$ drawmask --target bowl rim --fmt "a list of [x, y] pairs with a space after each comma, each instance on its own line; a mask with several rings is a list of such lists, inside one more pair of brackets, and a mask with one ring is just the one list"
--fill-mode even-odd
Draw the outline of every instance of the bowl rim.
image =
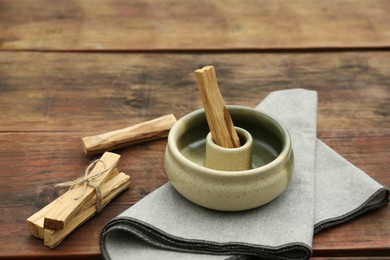
[[253, 108], [244, 106], [236, 105], [227, 105], [227, 110], [235, 110], [233, 109], [242, 110], [246, 110], [257, 113], [261, 114], [270, 122], [283, 132], [283, 134], [285, 137], [285, 142], [282, 142], [283, 146], [281, 151], [277, 157], [269, 163], [259, 167], [251, 169], [246, 170], [232, 171], [226, 171], [213, 169], [203, 166], [191, 161], [183, 155], [180, 151], [177, 146], [177, 139], [179, 138], [174, 138], [180, 130], [183, 123], [194, 117], [205, 113], [203, 108], [198, 109], [187, 114], [178, 120], [170, 130], [168, 138], [167, 150], [169, 146], [171, 152], [187, 167], [192, 168], [197, 172], [214, 176], [223, 176], [236, 177], [249, 176], [256, 175], [263, 172], [267, 172], [283, 163], [283, 161], [287, 159], [289, 153], [292, 153], [292, 144], [291, 137], [286, 127], [279, 120], [267, 113], [262, 111], [257, 110]]

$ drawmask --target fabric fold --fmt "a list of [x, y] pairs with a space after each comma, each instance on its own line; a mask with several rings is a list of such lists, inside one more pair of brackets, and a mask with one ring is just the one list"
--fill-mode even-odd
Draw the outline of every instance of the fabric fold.
[[228, 259], [243, 259], [254, 257], [269, 259], [306, 259], [310, 257], [314, 232], [345, 222], [367, 211], [387, 205], [389, 198], [389, 191], [339, 155], [316, 137], [317, 92], [307, 90], [295, 89], [272, 92], [255, 108], [277, 118], [286, 126], [291, 135], [295, 157], [295, 166], [291, 183], [285, 192], [273, 201], [261, 207], [251, 210], [239, 212], [221, 212], [207, 209], [193, 204], [176, 192], [169, 182], [153, 192], [112, 220], [103, 228], [100, 241], [101, 252], [105, 259]]

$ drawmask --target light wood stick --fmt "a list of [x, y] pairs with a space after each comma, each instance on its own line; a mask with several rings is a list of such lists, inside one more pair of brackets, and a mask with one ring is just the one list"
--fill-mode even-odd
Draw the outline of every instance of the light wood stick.
[[226, 148], [235, 148], [240, 147], [240, 143], [239, 138], [235, 129], [230, 115], [226, 107], [218, 86], [215, 70], [213, 66], [206, 66], [195, 71], [195, 75], [197, 83], [199, 89], [207, 120], [212, 136], [214, 142], [219, 145]]
[[[72, 231], [92, 217], [96, 212], [96, 208], [94, 204], [82, 209], [70, 222], [64, 229], [58, 230], [44, 229], [44, 235], [43, 237], [45, 245], [52, 249], [59, 245]], [[119, 175], [108, 181], [102, 185], [102, 192], [105, 191], [106, 196], [103, 197], [103, 207], [107, 205], [110, 201], [129, 186], [131, 180], [129, 176], [121, 172]]]
[[[60, 197], [59, 197], [53, 201], [40, 210], [38, 211], [27, 219], [27, 226], [30, 233], [35, 237], [43, 239], [44, 237], [44, 219], [46, 214], [50, 211], [55, 209], [58, 201], [60, 200]], [[119, 170], [115, 168], [113, 171], [111, 171], [108, 177], [106, 182], [102, 183], [101, 188], [102, 196], [104, 202], [104, 198], [109, 194], [110, 190], [109, 191], [107, 182], [115, 177], [119, 174]], [[94, 201], [90, 201], [84, 205], [83, 209], [88, 207], [95, 206]], [[114, 180], [117, 182], [120, 180]]]
[[101, 153], [105, 151], [109, 151], [131, 145], [139, 143], [157, 139], [162, 138], [167, 136], [171, 127], [173, 126], [176, 121], [176, 117], [172, 114], [168, 114], [152, 120], [144, 122], [125, 128], [93, 136], [82, 137], [82, 141], [84, 148], [85, 154], [94, 154]]
[[[87, 185], [84, 189], [84, 185], [76, 185], [68, 192], [62, 195], [56, 203], [55, 209], [50, 211], [46, 213], [44, 221], [44, 227], [50, 229], [58, 230], [59, 229], [63, 229], [70, 221], [79, 211], [83, 206], [87, 202], [91, 200], [94, 195], [95, 191], [92, 187], [88, 186]], [[105, 152], [101, 158], [104, 164], [98, 162], [89, 174], [90, 175], [94, 175], [102, 172], [106, 170], [105, 166], [110, 169], [100, 176], [91, 182], [95, 185], [101, 185], [108, 177], [110, 173], [116, 166], [120, 158], [120, 155], [109, 152]], [[76, 200], [74, 199], [80, 197]]]
[[58, 198], [50, 203], [27, 219], [27, 226], [30, 233], [34, 236], [43, 239], [44, 233], [44, 218], [47, 212], [48, 212], [54, 208], [59, 200], [60, 200], [60, 196]]

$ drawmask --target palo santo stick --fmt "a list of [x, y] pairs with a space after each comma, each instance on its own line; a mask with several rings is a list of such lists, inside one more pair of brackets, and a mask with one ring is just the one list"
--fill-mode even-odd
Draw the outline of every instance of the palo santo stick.
[[[56, 208], [57, 203], [60, 199], [60, 197], [58, 197], [58, 198], [50, 203], [27, 219], [27, 224], [29, 232], [35, 237], [43, 239], [44, 237], [44, 219], [46, 214], [50, 211]], [[102, 183], [101, 185], [101, 189], [103, 200], [104, 203], [105, 197], [111, 192], [109, 191], [107, 182], [113, 179], [115, 177], [119, 174], [119, 170], [115, 168], [113, 171], [111, 171], [106, 181], [106, 182]], [[91, 201], [85, 205], [84, 206], [82, 210], [85, 208], [92, 207], [92, 203], [94, 207], [96, 205]], [[114, 181], [118, 182], [118, 178]]]
[[196, 70], [195, 73], [196, 80], [198, 85], [207, 120], [212, 136], [214, 142], [219, 145], [226, 148], [235, 148], [240, 147], [240, 143], [239, 138], [235, 129], [230, 115], [225, 106], [225, 103], [219, 90], [215, 70], [213, 66], [206, 66], [201, 69]]
[[[75, 215], [77, 215], [79, 211], [83, 206], [87, 202], [91, 200], [95, 193], [94, 189], [88, 185], [85, 188], [84, 185], [75, 185], [71, 190], [61, 196], [59, 200], [56, 203], [56, 207], [45, 215], [44, 226], [45, 228], [57, 230], [59, 229], [63, 229]], [[110, 173], [116, 166], [120, 158], [120, 155], [111, 152], [107, 152], [103, 154], [100, 160], [105, 164], [97, 163], [88, 176], [92, 176], [101, 172], [106, 171], [102, 175], [95, 179], [90, 182], [96, 185], [101, 185], [108, 177]], [[79, 198], [76, 201], [75, 198]]]
[[[56, 230], [44, 229], [44, 245], [45, 245], [52, 249], [61, 243], [72, 231], [85, 222], [90, 218], [96, 213], [96, 208], [94, 204], [82, 209], [63, 230]], [[110, 201], [129, 186], [130, 182], [130, 176], [123, 173], [121, 173], [107, 182], [102, 184], [102, 193], [106, 194], [102, 200], [103, 207], [107, 205]]]
[[87, 154], [94, 154], [101, 153], [105, 151], [109, 151], [131, 145], [139, 143], [157, 139], [165, 137], [168, 135], [170, 129], [176, 121], [176, 117], [172, 114], [168, 114], [155, 119], [138, 124], [125, 128], [93, 136], [83, 137], [82, 141], [84, 148], [84, 152]]
[[35, 237], [43, 239], [44, 233], [44, 220], [45, 214], [54, 208], [59, 200], [60, 200], [59, 197], [31, 216], [27, 219], [27, 224], [29, 232]]

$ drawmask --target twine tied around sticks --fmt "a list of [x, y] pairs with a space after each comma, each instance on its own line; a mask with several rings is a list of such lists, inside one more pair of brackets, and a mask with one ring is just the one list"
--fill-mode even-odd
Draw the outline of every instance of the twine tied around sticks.
[[[71, 189], [77, 185], [84, 185], [84, 187], [80, 194], [73, 199], [77, 200], [81, 198], [85, 193], [88, 185], [94, 189], [96, 197], [96, 210], [98, 214], [103, 208], [102, 197], [100, 187], [92, 182], [93, 181], [101, 176], [108, 171], [111, 170], [113, 166], [107, 168], [104, 162], [100, 159], [96, 159], [88, 165], [83, 176], [72, 181], [59, 183], [55, 185], [55, 187], [64, 188], [64, 187], [68, 187]], [[89, 175], [95, 165], [100, 162], [103, 164], [104, 170], [92, 175]]]

